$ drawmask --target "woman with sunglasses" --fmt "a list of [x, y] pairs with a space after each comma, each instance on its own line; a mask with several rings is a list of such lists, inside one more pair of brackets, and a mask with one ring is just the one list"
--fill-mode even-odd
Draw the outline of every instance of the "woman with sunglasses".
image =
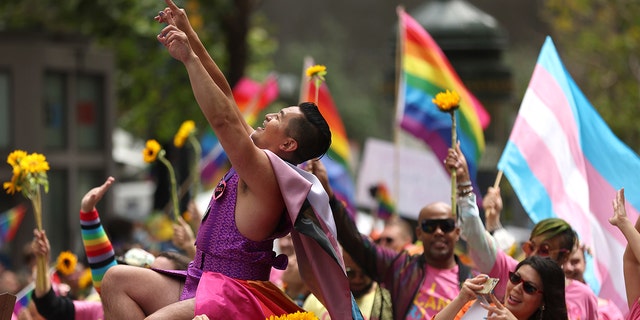
[[[504, 300], [501, 304], [491, 293], [492, 304], [487, 304], [476, 299], [484, 287], [484, 283], [489, 279], [486, 275], [480, 275], [474, 278], [466, 280], [458, 296], [432, 319], [436, 320], [452, 320], [463, 319], [464, 315], [470, 316], [472, 312], [477, 312], [482, 314], [473, 314], [473, 316], [481, 316], [485, 319], [554, 320], [567, 319], [567, 313], [564, 296], [564, 274], [559, 265], [549, 259], [536, 256], [531, 256], [518, 264], [513, 272], [509, 272]], [[480, 311], [480, 307], [486, 309]]]
[[[471, 184], [466, 161], [458, 145], [455, 149], [450, 148], [445, 163], [449, 170], [456, 170], [457, 176], [459, 220], [463, 238], [467, 240], [469, 254], [478, 270], [495, 278], [507, 278], [509, 272], [517, 265], [518, 261], [500, 250], [496, 241], [490, 233], [486, 231], [480, 216]], [[527, 257], [534, 256], [547, 257], [561, 266], [568, 260], [571, 252], [577, 240], [577, 234], [566, 220], [555, 218], [548, 218], [538, 222], [532, 230], [529, 240], [523, 244], [523, 250]], [[594, 320], [598, 319], [597, 306], [597, 298], [589, 286], [578, 281], [565, 280], [565, 300], [569, 319]], [[496, 296], [503, 297], [506, 288], [504, 282], [500, 282], [495, 289]]]

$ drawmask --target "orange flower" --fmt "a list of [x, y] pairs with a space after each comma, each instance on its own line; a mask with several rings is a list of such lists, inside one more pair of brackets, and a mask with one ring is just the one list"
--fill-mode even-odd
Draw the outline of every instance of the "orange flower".
[[459, 107], [460, 99], [459, 95], [454, 91], [446, 90], [446, 92], [441, 92], [436, 95], [435, 99], [432, 100], [433, 103], [436, 104], [439, 109], [444, 112], [451, 112]]

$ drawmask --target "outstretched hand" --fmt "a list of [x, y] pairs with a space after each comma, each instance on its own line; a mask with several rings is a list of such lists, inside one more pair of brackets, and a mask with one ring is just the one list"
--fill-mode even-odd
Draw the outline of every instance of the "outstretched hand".
[[194, 248], [195, 238], [194, 233], [189, 224], [182, 218], [178, 217], [177, 221], [173, 225], [173, 234], [172, 241], [175, 246], [185, 251], [189, 257], [193, 258], [195, 255], [195, 246]]
[[500, 188], [489, 187], [487, 194], [483, 198], [482, 205], [485, 211], [486, 222], [487, 230], [492, 231], [500, 227], [500, 214], [503, 208], [503, 204], [502, 199], [500, 193]]
[[608, 219], [610, 224], [618, 227], [628, 220], [625, 205], [626, 202], [624, 194], [624, 188], [622, 188], [616, 192], [616, 197], [613, 201], [612, 205], [614, 210], [614, 215]]
[[160, 23], [165, 23], [174, 25], [181, 30], [186, 32], [186, 31], [191, 29], [191, 26], [185, 10], [179, 7], [171, 0], [165, 0], [167, 7], [163, 10], [159, 12], [157, 16], [153, 18]]
[[466, 279], [464, 283], [462, 284], [459, 295], [462, 298], [466, 301], [470, 301], [476, 298], [479, 293], [477, 293], [484, 288], [483, 284], [490, 278], [485, 274], [481, 274], [473, 278]]
[[109, 189], [115, 180], [111, 175], [102, 185], [94, 188], [87, 192], [82, 199], [81, 204], [81, 212], [90, 212], [94, 210], [97, 203], [101, 200], [104, 195]]

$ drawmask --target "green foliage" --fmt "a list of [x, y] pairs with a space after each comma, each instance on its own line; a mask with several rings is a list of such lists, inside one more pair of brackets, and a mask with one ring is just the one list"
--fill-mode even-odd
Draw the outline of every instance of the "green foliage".
[[618, 137], [636, 151], [640, 150], [640, 129], [635, 122], [640, 116], [638, 105], [640, 101], [640, 28], [636, 20], [640, 14], [640, 3], [633, 1], [579, 0], [546, 0], [546, 17], [553, 30], [553, 38], [564, 62], [579, 86]]
[[[209, 127], [194, 99], [186, 71], [183, 66], [169, 55], [155, 37], [164, 27], [152, 19], [166, 4], [160, 0], [94, 0], [90, 1], [72, 0], [26, 0], [0, 3], [0, 31], [27, 31], [54, 34], [63, 34], [89, 37], [100, 46], [112, 51], [116, 57], [117, 69], [116, 76], [117, 98], [117, 124], [141, 139], [154, 138], [160, 141], [170, 141], [182, 122], [188, 119], [195, 120], [198, 128]], [[228, 44], [234, 41], [249, 41], [249, 59], [240, 63], [249, 63], [251, 71], [256, 74], [266, 74], [272, 65], [268, 59], [278, 45], [269, 36], [264, 19], [254, 14], [247, 38], [228, 37], [222, 21], [232, 13], [240, 15], [249, 14], [251, 9], [247, 1], [220, 0], [216, 1], [186, 0], [177, 0], [175, 4], [186, 9], [190, 19], [198, 19], [197, 30], [201, 39], [223, 71], [229, 69]]]

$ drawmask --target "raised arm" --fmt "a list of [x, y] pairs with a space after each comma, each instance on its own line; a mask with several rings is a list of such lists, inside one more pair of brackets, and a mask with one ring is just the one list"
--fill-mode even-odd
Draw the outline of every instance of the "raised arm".
[[616, 197], [613, 201], [613, 215], [609, 220], [610, 223], [618, 228], [627, 240], [627, 245], [623, 257], [623, 266], [627, 298], [629, 309], [640, 297], [640, 219], [636, 220], [635, 227], [629, 219], [626, 212], [625, 204], [624, 187], [616, 192]]
[[455, 169], [457, 176], [457, 187], [459, 207], [459, 219], [462, 232], [462, 237], [466, 240], [469, 247], [469, 253], [479, 271], [485, 273], [489, 273], [493, 267], [496, 261], [497, 251], [497, 245], [494, 238], [486, 231], [481, 219], [469, 175], [467, 163], [458, 143], [455, 149], [450, 148], [445, 163], [448, 170]]
[[[209, 75], [214, 82], [229, 99], [233, 99], [232, 90], [224, 75], [208, 52], [190, 23], [185, 10], [180, 8], [171, 0], [165, 0], [167, 7], [154, 18], [157, 21], [163, 23], [168, 23], [168, 16], [172, 17], [176, 27], [185, 33], [194, 52], [198, 57]], [[244, 121], [246, 133], [251, 134], [254, 130]], [[238, 108], [235, 108], [239, 117], [243, 117]]]

